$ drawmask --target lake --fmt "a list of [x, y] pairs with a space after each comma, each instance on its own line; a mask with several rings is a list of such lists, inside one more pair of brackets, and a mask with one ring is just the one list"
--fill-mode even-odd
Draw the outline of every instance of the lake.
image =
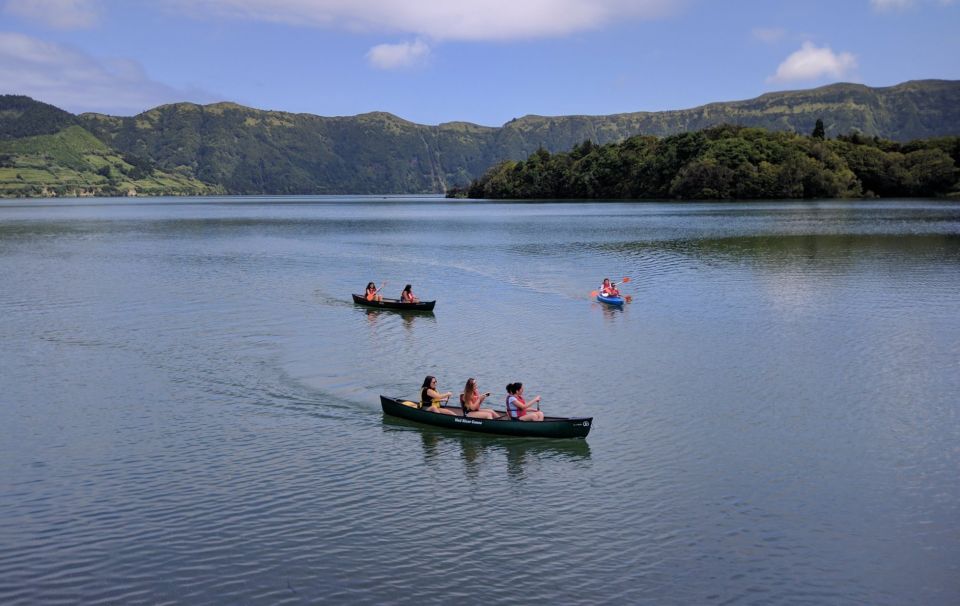
[[[78, 603], [623, 604], [957, 604], [960, 588], [960, 204], [931, 200], [716, 203], [502, 203], [449, 201], [439, 197], [342, 197], [0, 201], [0, 603]], [[460, 392], [469, 376], [500, 405], [507, 382], [522, 381], [550, 415], [595, 417], [586, 440], [560, 441], [495, 437], [441, 430], [383, 417], [379, 394], [414, 398], [427, 374], [438, 376], [441, 391]], [[408, 282], [420, 298], [438, 300], [434, 314], [369, 311], [350, 301], [371, 280], [394, 298]], [[622, 310], [601, 305], [589, 296], [607, 276], [633, 298]]]

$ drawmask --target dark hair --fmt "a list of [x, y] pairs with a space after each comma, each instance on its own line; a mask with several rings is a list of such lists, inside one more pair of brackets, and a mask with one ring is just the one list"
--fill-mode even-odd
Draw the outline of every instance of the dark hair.
[[368, 289], [373, 288], [375, 288], [375, 283], [373, 282], [369, 282], [366, 288]]
[[423, 383], [422, 388], [429, 388], [432, 382], [436, 378], [433, 376], [430, 375], [426, 376]]
[[507, 385], [506, 390], [508, 394], [514, 394], [524, 385], [520, 382], [515, 382]]
[[412, 288], [412, 284], [408, 284], [404, 287], [403, 292], [410, 292]]

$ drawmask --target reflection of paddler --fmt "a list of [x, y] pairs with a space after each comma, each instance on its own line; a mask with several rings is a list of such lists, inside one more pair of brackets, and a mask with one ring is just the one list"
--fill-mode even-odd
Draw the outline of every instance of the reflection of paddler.
[[453, 412], [440, 406], [451, 396], [453, 392], [439, 393], [436, 388], [438, 380], [434, 377], [429, 375], [425, 377], [420, 393], [420, 406], [432, 412], [449, 415], [458, 416]]

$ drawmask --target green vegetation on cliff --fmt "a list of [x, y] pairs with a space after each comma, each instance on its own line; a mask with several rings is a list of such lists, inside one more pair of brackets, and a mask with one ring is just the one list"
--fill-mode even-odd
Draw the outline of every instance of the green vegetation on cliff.
[[58, 133], [10, 140], [0, 140], [0, 193], [5, 196], [107, 196], [130, 195], [200, 195], [216, 193], [221, 189], [200, 182], [188, 175], [167, 173], [155, 169], [149, 161], [141, 158], [120, 156], [101, 141], [79, 126], [69, 126]]
[[474, 182], [465, 190], [452, 190], [448, 195], [500, 199], [724, 199], [844, 198], [866, 196], [939, 196], [960, 194], [960, 136], [915, 141], [907, 144], [853, 135], [826, 141], [821, 128], [815, 127], [813, 136], [726, 125], [667, 137], [637, 136], [620, 143], [596, 145], [588, 141], [574, 147], [570, 152], [553, 154], [542, 148], [523, 161], [503, 161]]

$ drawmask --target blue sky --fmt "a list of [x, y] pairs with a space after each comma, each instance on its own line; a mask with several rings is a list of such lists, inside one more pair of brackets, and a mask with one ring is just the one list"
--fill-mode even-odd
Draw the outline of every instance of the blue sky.
[[524, 115], [604, 114], [689, 108], [711, 102], [752, 98], [769, 91], [802, 89], [840, 81], [887, 87], [911, 79], [960, 79], [960, 0], [349, 0], [0, 0], [0, 94], [24, 94], [70, 111], [132, 115], [164, 103], [233, 101], [251, 107], [334, 116], [383, 110], [424, 125], [459, 120], [494, 126]]

